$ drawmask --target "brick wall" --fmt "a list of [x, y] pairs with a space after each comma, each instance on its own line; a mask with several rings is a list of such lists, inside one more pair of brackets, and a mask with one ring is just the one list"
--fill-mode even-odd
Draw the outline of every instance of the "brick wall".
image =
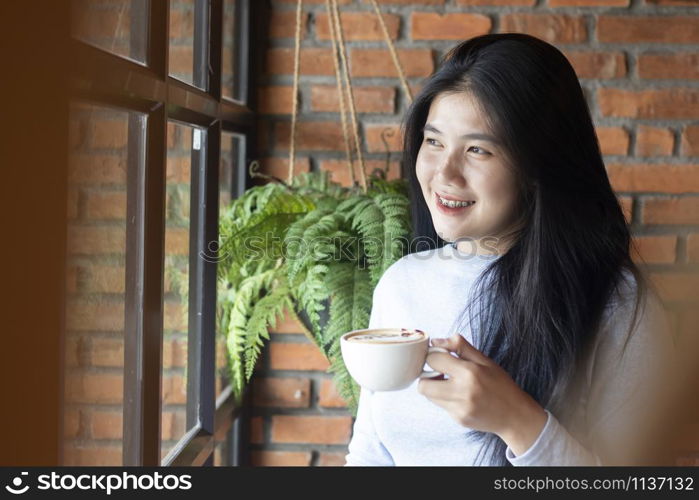
[[[385, 20], [414, 93], [445, 51], [460, 40], [481, 34], [511, 31], [526, 32], [559, 46], [573, 64], [587, 95], [613, 188], [618, 192], [642, 256], [654, 282], [660, 286], [677, 336], [696, 335], [699, 250], [699, 107], [699, 6], [692, 0], [380, 0]], [[289, 317], [273, 331], [272, 341], [254, 378], [250, 446], [254, 465], [342, 465], [351, 433], [352, 419], [335, 392], [324, 358], [302, 333], [303, 328]], [[393, 133], [389, 140], [392, 175], [398, 175], [401, 144], [397, 127], [408, 105], [368, 0], [342, 0], [341, 5], [365, 154], [369, 165], [386, 160], [381, 131]], [[297, 171], [330, 170], [339, 182], [348, 182], [343, 166], [344, 150], [324, 0], [305, 0], [301, 49], [300, 114], [297, 132]], [[258, 148], [264, 169], [284, 179], [287, 167], [292, 89], [295, 0], [272, 0], [268, 46], [264, 49], [265, 73], [259, 76], [255, 97], [260, 116]], [[699, 431], [681, 442], [684, 458], [678, 461], [699, 465]]]

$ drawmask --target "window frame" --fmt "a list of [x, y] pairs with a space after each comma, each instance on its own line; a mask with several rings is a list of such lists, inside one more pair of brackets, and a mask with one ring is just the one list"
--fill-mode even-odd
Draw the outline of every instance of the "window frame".
[[[235, 443], [229, 443], [229, 457], [239, 466], [244, 460], [245, 422], [240, 421], [241, 406], [236, 405], [229, 385], [215, 401], [216, 263], [199, 257], [210, 241], [218, 240], [219, 178], [221, 132], [244, 135], [246, 155], [253, 152], [256, 141], [256, 113], [246, 102], [252, 79], [252, 37], [256, 32], [251, 20], [261, 18], [257, 13], [264, 2], [236, 1], [234, 42], [235, 58], [234, 74], [241, 101], [222, 98], [223, 0], [196, 0], [195, 51], [208, 52], [208, 90], [202, 90], [170, 76], [168, 69], [169, 27], [169, 0], [149, 0], [146, 66], [72, 38], [69, 43], [71, 55], [70, 79], [71, 98], [143, 113], [146, 121], [145, 136], [139, 134], [135, 123], [129, 122], [129, 152], [127, 182], [127, 220], [123, 424], [123, 466], [183, 466], [212, 465], [215, 443], [232, 427]], [[163, 462], [160, 458], [164, 271], [165, 200], [167, 141], [167, 124], [170, 119], [206, 129], [204, 159], [196, 169], [193, 162], [191, 190], [198, 202], [191, 204], [190, 225], [190, 269], [191, 277], [189, 338], [197, 338], [197, 344], [188, 348], [188, 383], [197, 389], [200, 404], [194, 404], [199, 423], [185, 433]], [[245, 173], [245, 184], [232, 197], [239, 196], [249, 185], [249, 176]], [[132, 29], [132, 47], [139, 42]], [[202, 7], [209, 5], [208, 19]], [[195, 74], [195, 83], [203, 75]], [[145, 163], [138, 158], [145, 153]], [[187, 401], [187, 412], [193, 402]]]

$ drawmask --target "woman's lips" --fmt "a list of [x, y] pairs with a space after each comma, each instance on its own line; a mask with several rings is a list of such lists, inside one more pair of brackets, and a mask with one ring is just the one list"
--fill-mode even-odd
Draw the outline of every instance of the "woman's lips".
[[442, 204], [439, 200], [439, 195], [435, 192], [434, 202], [436, 205], [438, 210], [442, 213], [446, 215], [459, 215], [463, 213], [472, 207], [475, 203], [467, 206], [455, 207], [449, 207]]

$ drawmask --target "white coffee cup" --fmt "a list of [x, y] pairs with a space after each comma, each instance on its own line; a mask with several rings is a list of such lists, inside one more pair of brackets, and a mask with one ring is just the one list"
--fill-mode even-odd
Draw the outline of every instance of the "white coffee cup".
[[446, 349], [429, 346], [429, 338], [423, 331], [397, 328], [382, 328], [355, 330], [344, 334], [340, 340], [342, 356], [349, 373], [360, 386], [371, 391], [394, 391], [403, 389], [409, 386], [418, 378], [431, 378], [441, 375], [441, 372], [423, 370], [427, 355], [432, 352], [440, 352], [449, 353]]

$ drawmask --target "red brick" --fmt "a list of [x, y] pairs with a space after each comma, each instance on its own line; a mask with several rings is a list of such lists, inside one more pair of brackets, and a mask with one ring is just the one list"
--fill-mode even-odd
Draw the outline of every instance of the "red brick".
[[337, 408], [342, 408], [347, 406], [346, 402], [341, 397], [337, 391], [334, 381], [331, 379], [322, 379], [320, 388], [318, 404], [322, 407]]
[[172, 302], [166, 301], [164, 304], [164, 315], [163, 328], [167, 331], [187, 331], [188, 320], [186, 315], [187, 305], [177, 302]]
[[[321, 4], [325, 5], [326, 0], [304, 0], [304, 5], [309, 4]], [[294, 6], [297, 4], [297, 0], [274, 0], [275, 3], [286, 4], [293, 4]], [[350, 3], [354, 0], [337, 0], [338, 5], [345, 5]]]
[[191, 181], [191, 159], [189, 156], [177, 157], [171, 155], [167, 157], [166, 172], [166, 182], [169, 184], [189, 184]]
[[411, 16], [411, 39], [416, 40], [462, 40], [489, 33], [492, 27], [492, 22], [489, 17], [481, 14], [453, 13], [442, 14], [429, 12], [413, 12]]
[[187, 404], [187, 388], [186, 379], [179, 375], [170, 374], [163, 377], [162, 386], [162, 395], [164, 404]]
[[699, 262], [699, 233], [693, 233], [687, 236], [687, 257], [690, 262]]
[[587, 31], [584, 17], [580, 16], [557, 15], [547, 14], [533, 14], [517, 13], [515, 14], [502, 14], [501, 19], [500, 32], [522, 32], [535, 36], [551, 43], [579, 43], [587, 41]]
[[116, 302], [90, 303], [73, 301], [69, 301], [67, 305], [66, 314], [66, 329], [72, 331], [88, 331], [92, 330], [105, 331], [119, 331], [123, 330], [124, 322], [124, 307], [123, 303]]
[[[447, 0], [381, 0], [376, 2], [380, 8], [382, 4], [404, 5], [443, 5]], [[361, 3], [364, 4], [371, 5], [370, 0], [361, 0]], [[347, 4], [351, 0], [346, 0]], [[292, 0], [285, 0], [290, 1]]]
[[534, 6], [537, 0], [456, 0], [456, 5], [461, 6], [510, 6], [508, 5], [517, 6]]
[[[291, 11], [285, 11], [273, 10], [269, 21], [269, 38], [295, 38], [296, 34], [296, 11], [295, 9]], [[300, 37], [302, 40], [306, 38], [307, 24], [309, 14], [306, 12], [302, 12], [301, 17], [301, 22]]]
[[66, 269], [66, 276], [65, 291], [68, 293], [73, 293], [77, 292], [78, 284], [78, 271], [77, 267], [73, 266], [68, 266]]
[[194, 14], [193, 9], [186, 9], [170, 8], [169, 33], [170, 40], [184, 38], [192, 37], [194, 32]]
[[64, 360], [67, 367], [76, 367], [82, 365], [82, 358], [81, 354], [83, 350], [84, 339], [80, 337], [72, 335], [66, 338], [64, 348]]
[[123, 339], [92, 338], [89, 356], [91, 366], [110, 367], [122, 367], [124, 364], [124, 343]]
[[[347, 167], [347, 162], [345, 158], [341, 160], [320, 160], [320, 171], [331, 171], [331, 179], [335, 182], [347, 187], [351, 186], [351, 177]], [[374, 169], [379, 169], [384, 170], [387, 163], [383, 160], [364, 160], [365, 168], [367, 176], [370, 176]], [[390, 161], [387, 179], [395, 179], [400, 177], [400, 162], [396, 161]], [[361, 184], [359, 165], [358, 160], [354, 159], [353, 163], [356, 181]]]
[[600, 15], [597, 20], [597, 34], [599, 42], [608, 43], [674, 43], [689, 44], [699, 42], [699, 17], [687, 16], [612, 16]]
[[549, 7], [574, 7], [578, 6], [583, 7], [628, 7], [630, 4], [630, 0], [548, 0]]
[[64, 410], [63, 419], [63, 436], [66, 438], [75, 438], [79, 436], [81, 429], [81, 413], [79, 410], [72, 408], [68, 408]]
[[68, 228], [68, 251], [70, 254], [91, 255], [116, 253], [121, 254], [125, 253], [125, 247], [126, 239], [125, 228], [113, 227], [87, 227], [73, 226]]
[[685, 127], [682, 133], [681, 144], [681, 154], [684, 156], [699, 156], [699, 126], [696, 125]]
[[85, 273], [87, 276], [83, 281], [83, 291], [97, 293], [124, 293], [125, 289], [125, 268], [114, 266], [101, 266], [95, 265], [81, 268], [81, 272]]
[[64, 463], [61, 465], [70, 466], [76, 466], [80, 465], [89, 466], [118, 466], [122, 465], [122, 450], [121, 446], [102, 446], [91, 448], [66, 445], [64, 452]]
[[633, 211], [633, 198], [630, 196], [619, 196], [618, 198], [623, 212], [626, 219], [629, 224], [632, 219]]
[[[303, 75], [321, 75], [334, 76], [335, 72], [331, 49], [325, 48], [301, 48], [300, 53], [299, 72]], [[294, 49], [286, 48], [272, 48], [267, 51], [266, 60], [266, 64], [267, 72], [272, 75], [293, 75], [294, 63]]]
[[88, 192], [85, 198], [86, 202], [85, 209], [87, 218], [92, 219], [102, 219], [106, 220], [113, 219], [118, 219], [122, 220], [126, 218], [126, 192]]
[[308, 370], [325, 371], [329, 366], [328, 360], [318, 347], [309, 343], [285, 343], [273, 342], [269, 345], [270, 351], [270, 367], [274, 370]]
[[615, 191], [632, 192], [693, 193], [699, 191], [699, 165], [687, 164], [683, 165], [669, 164], [608, 164], [607, 169], [610, 181]]
[[[289, 175], [289, 158], [275, 158], [269, 157], [260, 159], [260, 167], [259, 172], [267, 175], [271, 175], [286, 182], [287, 178]], [[308, 158], [300, 157], [297, 156], [294, 160], [294, 175], [311, 171], [311, 164]]]
[[264, 424], [263, 417], [257, 416], [259, 417], [252, 417], [250, 420], [250, 442], [253, 444], [260, 444], [264, 442]]
[[73, 185], [78, 184], [117, 184], [124, 185], [126, 181], [126, 155], [100, 155], [96, 154], [88, 155], [76, 155], [71, 156], [69, 164], [69, 184]]
[[349, 441], [352, 425], [352, 419], [348, 416], [339, 417], [317, 416], [293, 416], [280, 415], [272, 417], [272, 441], [280, 443], [303, 443], [326, 444], [345, 444]]
[[634, 252], [633, 256], [636, 261], [640, 262], [639, 255], [643, 262], [648, 263], [674, 263], [676, 254], [677, 236], [636, 236], [634, 240], [638, 254]]
[[293, 105], [293, 86], [271, 86], [269, 87], [258, 87], [257, 92], [257, 107], [258, 112], [268, 114], [291, 114]]
[[165, 236], [165, 251], [166, 255], [188, 255], [189, 251], [189, 232], [188, 228], [182, 228], [168, 227]]
[[620, 78], [626, 76], [627, 70], [626, 60], [624, 54], [619, 52], [575, 51], [577, 52], [564, 52], [565, 56], [570, 62], [579, 78], [609, 79], [614, 78]]
[[295, 378], [265, 377], [255, 379], [253, 383], [253, 405], [267, 407], [308, 407], [310, 402], [310, 380], [307, 378]]
[[97, 149], [120, 149], [126, 147], [128, 139], [128, 121], [124, 119], [119, 120], [94, 120], [90, 122], [92, 126], [92, 132], [91, 147]]
[[318, 466], [344, 466], [346, 463], [345, 456], [346, 458], [347, 453], [329, 453], [321, 452], [319, 456]]
[[312, 458], [311, 452], [268, 451], [253, 451], [251, 454], [251, 466], [309, 466]]
[[79, 197], [79, 193], [77, 189], [69, 189], [67, 193], [67, 218], [72, 221], [78, 217]]
[[[344, 143], [341, 124], [339, 121], [307, 121], [305, 122], [296, 122], [296, 151], [316, 150], [321, 151], [336, 151], [344, 149]], [[290, 142], [290, 138], [291, 122], [279, 122], [275, 124], [276, 149], [288, 150]]]
[[85, 373], [83, 374], [70, 374], [66, 376], [66, 400], [75, 403], [98, 404], [118, 404], [122, 403], [123, 397], [123, 375], [114, 375]]
[[91, 421], [92, 437], [96, 439], [121, 439], [123, 434], [123, 417], [121, 412], [109, 411], [94, 411], [91, 416]]
[[673, 197], [671, 198], [651, 198], [644, 201], [642, 207], [642, 221], [646, 224], [699, 224], [699, 198], [692, 198]]
[[[340, 12], [344, 41], [381, 41], [385, 40], [384, 35], [377, 16], [373, 10], [365, 12]], [[328, 16], [325, 12], [318, 14], [316, 18], [316, 37], [320, 40], [330, 40], [330, 36]], [[400, 17], [394, 14], [389, 14], [382, 11], [382, 16], [389, 35], [392, 40], [397, 40], [400, 24]]]
[[310, 343], [296, 344], [298, 343], [288, 343], [272, 342], [269, 347], [270, 351], [270, 362], [272, 370], [317, 370], [324, 371], [329, 367], [328, 360], [318, 347]]
[[298, 334], [306, 332], [306, 329], [303, 325], [297, 318], [295, 313], [285, 309], [284, 316], [280, 319], [274, 327], [269, 328], [270, 333], [283, 334]]
[[659, 79], [699, 79], [699, 54], [693, 53], [663, 53], [661, 54], [641, 54], [638, 58], [638, 73], [640, 78]]
[[163, 411], [161, 418], [161, 440], [166, 441], [174, 438], [175, 436], [172, 431], [174, 422], [175, 413], [170, 411]]
[[265, 151], [270, 149], [270, 141], [269, 137], [270, 133], [270, 120], [264, 119], [264, 115], [260, 115], [260, 117], [257, 121], [256, 132], [256, 146], [259, 151]]
[[[399, 77], [388, 49], [353, 49], [350, 53], [350, 72], [353, 77]], [[428, 76], [434, 71], [434, 63], [432, 57], [432, 51], [428, 49], [396, 49], [398, 59], [406, 77], [423, 77]]]
[[168, 344], [168, 350], [170, 365], [171, 367], [182, 368], [186, 366], [188, 353], [188, 342], [186, 338], [179, 339], [174, 339], [171, 341], [163, 344]]
[[189, 79], [191, 80], [193, 72], [193, 48], [191, 44], [181, 46], [175, 45], [170, 45], [169, 50], [169, 70], [170, 74], [185, 75], [189, 75]]
[[657, 5], [678, 6], [696, 6], [696, 0], [644, 0], [644, 5]]
[[696, 302], [699, 298], [697, 291], [699, 288], [699, 273], [677, 272], [669, 273], [654, 273], [650, 275], [651, 282], [657, 287], [660, 294], [661, 299], [666, 302]]
[[671, 156], [674, 143], [674, 135], [671, 130], [663, 127], [654, 127], [643, 125], [639, 125], [637, 129], [636, 142], [636, 155], [645, 157], [650, 156]]
[[388, 144], [390, 152], [401, 152], [403, 149], [403, 139], [399, 125], [391, 124], [367, 124], [365, 127], [365, 137], [368, 152], [373, 153], [387, 153], [383, 138]]
[[[394, 87], [379, 86], [371, 87], [361, 87], [353, 86], [353, 94], [355, 103], [356, 111], [364, 113], [394, 113], [396, 90]], [[316, 85], [311, 88], [311, 110], [315, 112], [340, 112], [340, 107], [337, 86], [329, 85]], [[349, 113], [349, 103], [345, 98], [345, 111]]]
[[596, 132], [600, 146], [601, 151], [603, 155], [627, 155], [629, 147], [629, 134], [623, 127], [597, 127]]
[[693, 118], [699, 114], [699, 90], [687, 88], [657, 89], [639, 91], [609, 88], [600, 88], [597, 93], [599, 106], [602, 116], [609, 116], [660, 119], [664, 118], [671, 119]]

